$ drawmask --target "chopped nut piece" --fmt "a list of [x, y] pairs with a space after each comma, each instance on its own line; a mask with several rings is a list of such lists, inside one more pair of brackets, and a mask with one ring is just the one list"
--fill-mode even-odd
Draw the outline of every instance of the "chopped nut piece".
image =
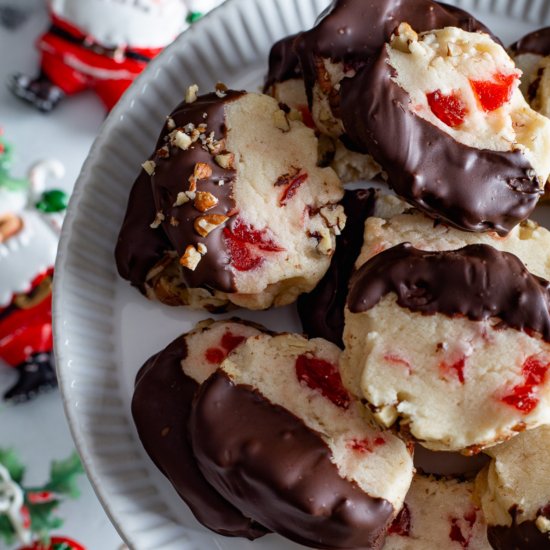
[[201, 133], [205, 133], [207, 130], [207, 125], [205, 123], [201, 123], [197, 126], [197, 130]]
[[221, 180], [218, 180], [217, 184], [220, 186], [224, 186], [225, 184], [225, 180], [223, 179], [219, 179]]
[[194, 229], [200, 236], [205, 237], [212, 231], [226, 222], [230, 218], [226, 216], [219, 214], [207, 214], [209, 215], [200, 216], [195, 219], [194, 224]]
[[187, 150], [193, 142], [192, 138], [185, 133], [180, 130], [176, 130], [170, 134], [171, 139], [171, 143], [176, 146], [183, 150]]
[[328, 227], [332, 228], [335, 234], [336, 235], [340, 235], [345, 226], [346, 220], [346, 216], [343, 207], [340, 205], [330, 205], [321, 208], [319, 212], [321, 216], [325, 221]]
[[166, 145], [160, 148], [156, 151], [156, 155], [160, 158], [168, 158], [169, 156], [169, 149]]
[[327, 228], [323, 228], [320, 233], [320, 239], [317, 245], [317, 250], [320, 254], [327, 255], [331, 255], [333, 251], [333, 243], [331, 233]]
[[226, 153], [224, 154], [216, 155], [215, 158], [216, 163], [221, 167], [225, 169], [234, 169], [234, 154], [232, 153]]
[[168, 130], [173, 130], [177, 127], [176, 126], [174, 119], [170, 117], [167, 117], [166, 122], [166, 126]]
[[194, 271], [202, 258], [201, 254], [197, 250], [193, 245], [189, 245], [180, 259], [179, 262], [182, 266], [191, 270]]
[[212, 168], [206, 163], [200, 162], [195, 164], [194, 171], [194, 176], [196, 180], [206, 179], [212, 176]]
[[188, 196], [187, 196], [185, 192], [179, 192], [173, 205], [175, 207], [180, 206], [186, 203], [190, 200]]
[[218, 82], [215, 87], [215, 91], [216, 95], [220, 98], [222, 98], [226, 97], [228, 89], [228, 87], [224, 84], [220, 82]]
[[156, 163], [155, 162], [151, 160], [147, 160], [141, 165], [147, 174], [151, 176], [154, 175], [156, 167]]
[[279, 109], [274, 113], [273, 118], [275, 127], [284, 132], [288, 132], [290, 129], [290, 125], [285, 112]]
[[217, 205], [219, 201], [214, 195], [209, 192], [197, 191], [194, 205], [199, 211], [204, 212], [212, 208]]
[[198, 243], [197, 245], [197, 249], [198, 251], [201, 255], [205, 255], [207, 252], [207, 246], [202, 243]]
[[154, 229], [158, 228], [165, 219], [165, 217], [161, 210], [156, 213], [156, 215], [155, 220], [150, 224], [150, 228]]
[[190, 190], [185, 192], [186, 196], [191, 200], [195, 200], [196, 196], [196, 192]]
[[391, 38], [391, 47], [400, 51], [404, 53], [409, 53], [409, 46], [412, 42], [416, 42], [418, 39], [418, 35], [408, 23], [401, 23], [397, 29], [395, 33]]
[[170, 225], [174, 227], [177, 227], [179, 224], [180, 223], [178, 219], [173, 216], [171, 216], [170, 221]]
[[185, 96], [185, 102], [188, 103], [192, 103], [196, 101], [197, 99], [199, 89], [198, 85], [194, 84], [187, 89]]

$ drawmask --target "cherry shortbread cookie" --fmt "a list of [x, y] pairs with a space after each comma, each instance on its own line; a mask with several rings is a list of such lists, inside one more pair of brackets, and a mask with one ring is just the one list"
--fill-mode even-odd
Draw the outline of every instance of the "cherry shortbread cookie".
[[[292, 120], [273, 98], [260, 94], [230, 91], [220, 86], [215, 93], [198, 96], [196, 87], [189, 87], [186, 99], [168, 117], [152, 157], [146, 161], [135, 185], [118, 241], [116, 254], [119, 271], [149, 296], [171, 305], [188, 305], [215, 310], [226, 308], [230, 303], [252, 309], [260, 309], [293, 302], [300, 293], [311, 290], [326, 271], [334, 251], [335, 237], [345, 226], [345, 216], [338, 202], [344, 193], [341, 184], [333, 169], [317, 167], [317, 141], [313, 131], [299, 121]], [[155, 213], [151, 218], [138, 217], [132, 209], [149, 213], [153, 199]], [[143, 247], [153, 240], [155, 252]], [[135, 238], [147, 234], [143, 242]]]
[[413, 470], [412, 460], [408, 446], [393, 434], [371, 426], [355, 400], [342, 385], [338, 369], [340, 350], [332, 344], [320, 339], [307, 340], [299, 335], [286, 334], [274, 336], [262, 335], [250, 338], [227, 357], [218, 370], [201, 388], [194, 402], [190, 423], [191, 443], [201, 469], [207, 480], [228, 500], [244, 513], [272, 530], [300, 543], [317, 548], [380, 548], [385, 529], [399, 511], [411, 481]]

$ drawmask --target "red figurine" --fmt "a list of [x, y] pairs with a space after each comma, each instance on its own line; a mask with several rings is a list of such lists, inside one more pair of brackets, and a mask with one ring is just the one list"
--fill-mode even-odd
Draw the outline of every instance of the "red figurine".
[[184, 0], [48, 0], [51, 24], [48, 30], [39, 40], [37, 45], [41, 55], [40, 73], [35, 79], [19, 74], [14, 75], [9, 83], [10, 90], [17, 96], [45, 112], [51, 111], [65, 95], [72, 95], [87, 89], [94, 90], [108, 109], [112, 108], [126, 89], [153, 58], [183, 30], [188, 12]]

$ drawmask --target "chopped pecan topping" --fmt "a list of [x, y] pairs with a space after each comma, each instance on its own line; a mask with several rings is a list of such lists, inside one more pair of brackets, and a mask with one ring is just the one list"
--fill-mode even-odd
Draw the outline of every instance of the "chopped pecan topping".
[[147, 174], [151, 176], [154, 175], [156, 167], [156, 163], [155, 162], [151, 160], [147, 160], [141, 165]]
[[165, 219], [165, 216], [162, 211], [158, 211], [156, 214], [155, 220], [150, 224], [150, 228], [154, 229], [158, 228]]
[[187, 90], [185, 96], [185, 102], [188, 103], [192, 103], [196, 101], [198, 96], [199, 87], [195, 84], [192, 84]]
[[198, 216], [194, 221], [194, 229], [200, 236], [205, 237], [212, 231], [226, 222], [230, 218], [226, 216], [221, 214], [208, 214], [206, 215]]
[[193, 245], [188, 245], [184, 253], [180, 258], [179, 263], [184, 267], [194, 271], [202, 258], [201, 254], [199, 252]]
[[217, 205], [219, 201], [212, 193], [208, 192], [198, 191], [196, 193], [196, 197], [194, 203], [195, 208], [201, 212], [205, 212], [210, 209]]
[[207, 179], [212, 176], [212, 168], [206, 163], [200, 162], [195, 164], [193, 177], [197, 180]]
[[235, 158], [233, 153], [224, 153], [215, 156], [215, 160], [217, 164], [221, 167], [225, 169], [234, 169], [234, 162]]

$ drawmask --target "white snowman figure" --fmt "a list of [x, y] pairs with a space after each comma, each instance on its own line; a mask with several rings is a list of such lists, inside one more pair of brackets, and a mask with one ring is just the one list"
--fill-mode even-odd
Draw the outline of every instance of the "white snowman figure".
[[27, 400], [42, 390], [56, 385], [54, 365], [51, 320], [51, 289], [53, 270], [63, 213], [67, 202], [67, 194], [59, 190], [45, 190], [46, 178], [60, 178], [63, 174], [63, 167], [57, 160], [38, 163], [30, 170], [28, 180], [9, 177], [6, 167], [9, 161], [9, 151], [4, 143], [0, 142], [0, 232], [0, 365], [14, 368], [19, 375], [15, 385], [6, 392], [4, 399], [19, 401]]
[[49, 29], [39, 40], [37, 46], [41, 54], [40, 73], [34, 78], [19, 74], [13, 75], [8, 85], [14, 94], [43, 111], [51, 111], [63, 97], [91, 89], [97, 94], [108, 109], [112, 108], [122, 94], [153, 58], [185, 28], [189, 10], [184, 0], [48, 0], [51, 22]]

